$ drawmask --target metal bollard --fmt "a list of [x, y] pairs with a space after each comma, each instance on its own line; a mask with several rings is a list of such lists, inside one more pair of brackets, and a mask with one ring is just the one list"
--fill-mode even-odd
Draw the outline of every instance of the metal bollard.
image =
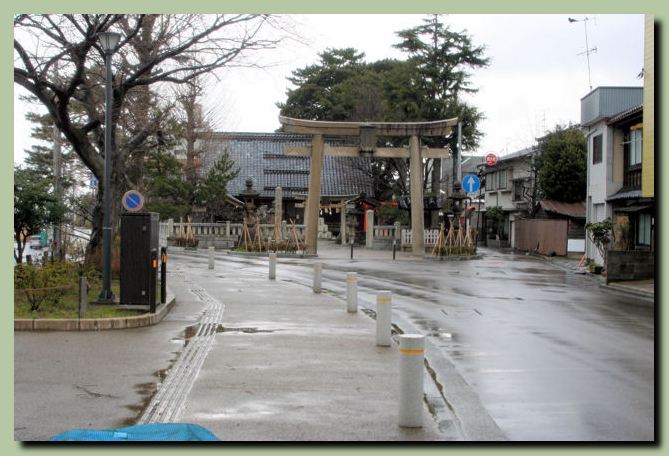
[[393, 240], [393, 251], [392, 249], [393, 255], [393, 260], [397, 259], [396, 258], [396, 240]]
[[376, 305], [376, 320], [377, 324], [376, 329], [376, 346], [391, 346], [391, 323], [392, 301], [392, 296], [390, 291], [382, 291], [377, 294]]
[[209, 262], [209, 269], [212, 270], [214, 269], [214, 253], [215, 249], [213, 246], [208, 248]]
[[415, 334], [404, 334], [400, 336], [400, 364], [399, 368], [400, 390], [399, 417], [399, 426], [404, 427], [422, 427], [424, 389], [423, 385], [424, 359], [424, 348], [425, 344], [423, 335]]
[[313, 283], [313, 292], [316, 293], [321, 293], [322, 270], [322, 264], [320, 263], [314, 263], [313, 268], [314, 268]]
[[277, 258], [276, 253], [269, 253], [269, 280], [275, 280], [276, 278], [276, 264]]
[[85, 276], [80, 276], [79, 279], [79, 318], [84, 318], [87, 310], [87, 305], [88, 299], [87, 295], [88, 291], [88, 285], [87, 280]]
[[346, 292], [347, 300], [347, 312], [352, 313], [356, 313], [358, 308], [357, 289], [357, 273], [353, 272], [347, 274], [346, 278], [347, 286], [347, 294]]
[[153, 248], [150, 250], [151, 256], [151, 279], [149, 283], [149, 293], [148, 295], [150, 307], [150, 311], [152, 314], [156, 312], [156, 307], [157, 291], [156, 287], [157, 285], [158, 259], [158, 253], [157, 249]]
[[166, 277], [167, 271], [166, 267], [167, 263], [167, 247], [161, 247], [161, 289], [160, 302], [165, 305], [166, 301], [166, 284], [167, 280]]
[[353, 257], [353, 252], [354, 242], [352, 238], [350, 245], [350, 258], [352, 261]]

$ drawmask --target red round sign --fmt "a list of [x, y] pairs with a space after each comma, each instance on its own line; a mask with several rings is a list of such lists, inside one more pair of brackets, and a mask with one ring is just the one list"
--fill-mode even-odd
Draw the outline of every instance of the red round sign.
[[497, 156], [494, 154], [490, 153], [485, 156], [486, 164], [489, 166], [494, 166], [497, 162]]

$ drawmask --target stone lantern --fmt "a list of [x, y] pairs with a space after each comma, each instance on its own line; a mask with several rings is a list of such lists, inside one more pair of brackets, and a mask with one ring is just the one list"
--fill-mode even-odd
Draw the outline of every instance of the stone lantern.
[[464, 204], [465, 200], [471, 200], [467, 195], [462, 189], [461, 183], [458, 181], [453, 182], [453, 190], [452, 195], [448, 198], [451, 202], [451, 208], [456, 226], [460, 226], [460, 214], [465, 210]]
[[259, 195], [259, 192], [253, 189], [253, 181], [250, 177], [245, 180], [246, 189], [240, 193], [240, 195], [244, 202], [244, 216], [246, 220], [248, 225], [252, 225], [255, 223], [256, 213], [256, 207], [254, 201]]

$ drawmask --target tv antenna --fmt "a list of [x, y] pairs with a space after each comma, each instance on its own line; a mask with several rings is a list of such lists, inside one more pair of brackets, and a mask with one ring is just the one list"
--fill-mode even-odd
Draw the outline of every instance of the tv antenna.
[[589, 88], [592, 90], [591, 74], [590, 65], [590, 60], [589, 58], [590, 54], [597, 52], [597, 47], [590, 48], [588, 41], [587, 22], [591, 19], [587, 16], [581, 19], [576, 19], [569, 17], [568, 20], [571, 23], [580, 22], [584, 23], [585, 36], [586, 50], [576, 55], [586, 55], [587, 60]]

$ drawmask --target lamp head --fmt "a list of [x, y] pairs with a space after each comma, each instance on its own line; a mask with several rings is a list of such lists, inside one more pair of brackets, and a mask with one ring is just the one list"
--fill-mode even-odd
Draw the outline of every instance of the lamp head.
[[105, 53], [110, 54], [114, 52], [120, 41], [121, 35], [115, 32], [102, 32], [97, 35], [102, 48]]

